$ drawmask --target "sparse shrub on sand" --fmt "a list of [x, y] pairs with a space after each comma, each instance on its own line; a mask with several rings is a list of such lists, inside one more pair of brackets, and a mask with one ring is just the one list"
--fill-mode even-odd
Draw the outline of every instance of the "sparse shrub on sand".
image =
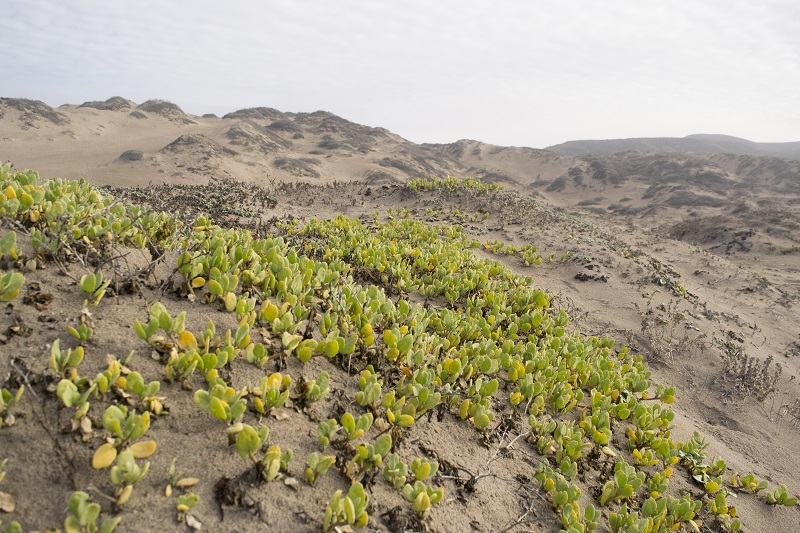
[[139, 150], [127, 150], [119, 156], [119, 160], [126, 161], [141, 161], [144, 157], [143, 151]]

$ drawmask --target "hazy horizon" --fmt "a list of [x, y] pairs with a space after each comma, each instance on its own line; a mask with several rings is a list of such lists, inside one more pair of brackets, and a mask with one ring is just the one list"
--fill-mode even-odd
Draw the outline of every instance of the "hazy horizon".
[[541, 148], [572, 140], [619, 139], [637, 137], [682, 137], [698, 133], [724, 134], [759, 142], [791, 142], [800, 140], [800, 108], [796, 105], [800, 76], [800, 5], [786, 0], [758, 3], [713, 1], [633, 4], [619, 0], [606, 2], [530, 3], [519, 0], [500, 3], [414, 2], [403, 3], [244, 1], [225, 7], [209, 1], [161, 3], [151, 0], [120, 4], [83, 0], [64, 5], [50, 0], [8, 0], [6, 40], [15, 44], [0, 52], [6, 96], [39, 99], [55, 107], [118, 95], [139, 102], [165, 98], [192, 114], [223, 114], [243, 108], [265, 106], [288, 112], [329, 111], [354, 122], [387, 129], [417, 143], [447, 143], [466, 138], [495, 144]]

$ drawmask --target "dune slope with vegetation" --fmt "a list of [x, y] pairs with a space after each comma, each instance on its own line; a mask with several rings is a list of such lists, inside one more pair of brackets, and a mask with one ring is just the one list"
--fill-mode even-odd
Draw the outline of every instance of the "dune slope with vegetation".
[[[263, 216], [289, 196], [309, 194], [285, 183], [269, 190], [233, 182], [216, 183], [243, 200], [235, 209], [222, 209], [220, 191], [187, 184], [181, 209], [153, 210], [160, 197], [151, 189], [102, 190], [82, 180], [41, 180], [34, 171], [15, 172], [6, 164], [0, 177], [0, 299], [4, 302], [0, 452], [0, 519], [7, 530], [128, 531], [171, 529], [282, 530], [534, 530], [578, 532], [727, 531], [797, 523], [796, 478], [769, 482], [713, 453], [703, 432], [676, 428], [684, 416], [675, 386], [659, 380], [644, 357], [608, 334], [589, 334], [572, 325], [566, 304], [536, 282], [537, 269], [569, 267], [572, 255], [540, 252], [532, 238], [523, 243], [499, 238], [507, 222], [484, 206], [504, 206], [503, 212], [526, 213], [541, 225], [570, 224], [591, 234], [595, 227], [479, 180], [420, 178], [405, 185], [316, 187], [320, 196], [354, 197], [341, 215], [315, 219]], [[673, 303], [692, 297], [676, 272], [606, 235], [604, 240], [617, 258], [642, 267]], [[762, 385], [765, 399], [779, 378], [768, 363], [749, 363], [740, 371], [741, 384]], [[588, 269], [591, 282], [602, 281], [603, 267]], [[367, 211], [394, 198], [398, 207]]]

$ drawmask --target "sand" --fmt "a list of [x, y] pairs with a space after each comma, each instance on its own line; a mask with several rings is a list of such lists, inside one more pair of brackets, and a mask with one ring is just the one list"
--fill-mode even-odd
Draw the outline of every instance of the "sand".
[[[535, 149], [495, 146], [469, 140], [443, 145], [415, 145], [384, 129], [357, 125], [329, 113], [283, 113], [267, 108], [239, 111], [222, 118], [185, 115], [177, 106], [154, 103], [140, 105], [120, 99], [99, 105], [40, 108], [23, 101], [0, 100], [0, 160], [38, 170], [43, 178], [83, 178], [123, 196], [135, 193], [158, 207], [190, 217], [221, 187], [237, 182], [236, 200], [250, 212], [220, 216], [218, 221], [267, 233], [274, 218], [369, 217], [401, 206], [438, 223], [460, 224], [476, 240], [537, 245], [544, 263], [526, 268], [517, 257], [493, 256], [556, 296], [556, 306], [569, 312], [572, 330], [589, 335], [609, 335], [645, 357], [657, 382], [676, 386], [674, 440], [687, 440], [696, 429], [709, 441], [709, 456], [724, 456], [729, 472], [751, 473], [775, 486], [786, 483], [791, 494], [800, 493], [800, 460], [795, 449], [800, 427], [798, 403], [800, 264], [800, 161], [729, 154], [627, 152], [613, 155], [572, 157]], [[13, 495], [18, 507], [0, 520], [19, 519], [32, 530], [60, 527], [69, 491], [92, 486], [102, 493], [106, 480], [88, 467], [100, 430], [88, 446], [62, 430], [70, 417], [45, 388], [49, 348], [55, 338], [67, 339], [66, 326], [75, 322], [81, 301], [73, 280], [83, 272], [73, 263], [65, 276], [54, 266], [27, 274], [26, 297], [4, 306], [0, 318], [0, 383], [16, 383], [31, 375], [31, 390], [14, 410], [15, 424], [0, 428], [0, 459], [10, 457], [0, 489]], [[175, 384], [162, 385], [171, 413], [154, 423], [150, 434], [160, 444], [149, 473], [125, 509], [119, 531], [174, 530], [174, 501], [163, 497], [166, 472], [173, 457], [183, 474], [202, 478], [195, 491], [201, 500], [191, 513], [208, 531], [317, 531], [329, 494], [345, 485], [343, 475], [328, 475], [317, 486], [255, 483], [242, 474], [246, 466], [218, 439], [218, 426]], [[400, 495], [380, 479], [373, 485], [370, 529], [452, 531], [558, 531], [560, 522], [533, 478], [538, 455], [524, 439], [511, 443], [521, 428], [495, 422], [490, 440], [448, 413], [440, 423], [416, 423], [398, 450], [405, 458], [426, 454], [451, 467], [444, 500], [420, 524]], [[132, 335], [131, 322], [147, 318], [146, 303], [160, 298], [173, 313], [187, 309], [190, 328], [198, 330], [212, 317], [220, 327], [236, 327], [230, 315], [163, 293], [153, 279], [142, 279], [141, 292], [104, 301], [85, 365], [99, 372], [107, 354], [122, 356], [136, 348], [133, 367], [148, 379], [157, 379], [160, 371], [145, 345]], [[295, 450], [292, 478], [302, 478], [301, 459], [314, 449], [316, 423], [345, 408], [358, 385], [347, 370], [315, 359], [306, 366], [291, 361], [285, 372], [310, 378], [323, 369], [331, 372], [337, 393], [308, 411], [286, 408], [273, 420], [270, 441]], [[783, 368], [773, 390], [762, 401], [748, 394], [727, 370], [724, 346], [732, 346], [763, 363], [770, 357]], [[800, 531], [800, 510], [768, 507], [761, 498], [743, 494], [734, 501], [747, 532]], [[433, 175], [475, 176], [504, 185], [506, 192], [480, 197], [462, 193], [412, 193], [402, 185], [410, 179]], [[241, 387], [264, 373], [243, 363], [232, 368], [231, 378]], [[146, 254], [131, 252], [126, 269], [151, 260]], [[672, 489], [701, 494], [697, 486], [676, 479]], [[459, 213], [490, 213], [484, 221], [462, 220]], [[44, 294], [53, 299], [38, 310], [34, 304]]]

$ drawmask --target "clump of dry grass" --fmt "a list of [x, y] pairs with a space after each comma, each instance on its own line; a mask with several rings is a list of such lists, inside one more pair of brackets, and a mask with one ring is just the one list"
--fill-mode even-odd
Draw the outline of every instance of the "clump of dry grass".
[[745, 399], [752, 398], [762, 402], [777, 390], [778, 381], [782, 372], [782, 366], [776, 362], [773, 367], [773, 357], [769, 356], [763, 361], [746, 354], [743, 348], [732, 341], [728, 341], [722, 344], [725, 369], [725, 380], [729, 385], [726, 392], [729, 396], [737, 395]]

